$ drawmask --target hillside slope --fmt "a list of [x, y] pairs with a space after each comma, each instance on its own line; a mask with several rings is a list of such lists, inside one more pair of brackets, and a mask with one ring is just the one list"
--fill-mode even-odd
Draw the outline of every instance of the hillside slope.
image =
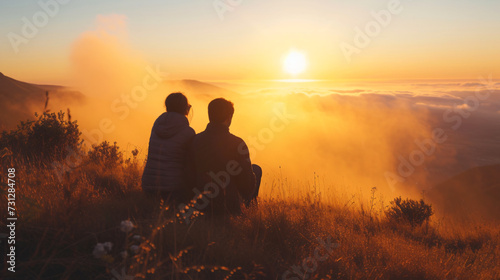
[[233, 91], [210, 84], [211, 83], [202, 82], [195, 80], [183, 79], [185, 80], [170, 80], [165, 82], [164, 85], [172, 92], [176, 91], [180, 91], [192, 94], [194, 94], [198, 97], [209, 100], [219, 97], [229, 98], [238, 94]]
[[465, 217], [472, 214], [475, 218], [479, 217], [490, 220], [500, 220], [500, 165], [490, 165], [473, 168], [461, 173], [454, 177], [434, 187], [428, 194], [431, 200], [442, 214], [458, 217]]
[[61, 86], [47, 85], [36, 85], [16, 80], [0, 73], [0, 129], [9, 129], [14, 128], [19, 121], [33, 118], [35, 112], [41, 113], [44, 109], [46, 100], [46, 92], [49, 92], [49, 98], [48, 109], [52, 111], [66, 110], [67, 106], [74, 104], [85, 102], [85, 96], [81, 93]]

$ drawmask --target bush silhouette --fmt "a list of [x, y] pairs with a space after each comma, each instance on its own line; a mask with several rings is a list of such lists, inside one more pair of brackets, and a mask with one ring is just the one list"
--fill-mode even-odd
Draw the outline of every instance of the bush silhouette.
[[65, 118], [65, 114], [61, 111], [57, 113], [44, 112], [40, 117], [36, 113], [37, 120], [30, 120], [20, 123], [16, 129], [9, 131], [3, 131], [0, 137], [0, 146], [8, 148], [14, 156], [26, 159], [42, 162], [47, 160], [51, 161], [64, 159], [71, 152], [79, 150], [81, 146], [80, 137], [80, 132], [76, 121], [71, 121], [68, 110], [68, 119]]
[[391, 201], [391, 207], [386, 211], [386, 215], [390, 221], [394, 221], [399, 223], [404, 222], [409, 223], [413, 227], [418, 225], [422, 225], [424, 222], [428, 221], [433, 214], [432, 205], [425, 203], [423, 199], [419, 201], [408, 199], [403, 200], [400, 196]]
[[123, 163], [123, 155], [121, 151], [119, 151], [119, 146], [117, 146], [117, 142], [114, 142], [112, 146], [108, 141], [104, 141], [97, 145], [93, 145], [91, 150], [88, 153], [88, 157], [90, 162], [100, 165], [101, 164], [109, 168], [115, 167]]

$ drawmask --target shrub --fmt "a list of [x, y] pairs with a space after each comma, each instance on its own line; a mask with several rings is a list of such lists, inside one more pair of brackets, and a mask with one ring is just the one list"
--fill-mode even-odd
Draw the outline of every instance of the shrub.
[[68, 118], [66, 119], [64, 114], [61, 110], [58, 114], [46, 112], [39, 116], [35, 114], [38, 119], [21, 122], [16, 129], [9, 131], [3, 131], [0, 137], [0, 146], [7, 148], [15, 155], [25, 159], [36, 160], [40, 162], [56, 160], [60, 160], [66, 157], [70, 152], [79, 150], [81, 146], [80, 137], [80, 132], [76, 121], [71, 121], [68, 110]]
[[390, 221], [394, 221], [399, 223], [404, 222], [409, 223], [413, 227], [418, 225], [422, 225], [424, 222], [429, 221], [430, 217], [434, 214], [432, 209], [432, 205], [425, 203], [423, 199], [419, 201], [408, 199], [403, 200], [400, 196], [391, 201], [391, 207], [386, 211], [386, 215]]
[[111, 145], [108, 141], [104, 141], [97, 145], [93, 145], [90, 151], [88, 151], [86, 160], [90, 164], [86, 164], [82, 171], [91, 182], [95, 188], [104, 194], [120, 194], [122, 195], [131, 190], [135, 190], [140, 186], [141, 170], [137, 160], [138, 150], [136, 149], [132, 151], [133, 158], [129, 158], [124, 161], [124, 156], [116, 142]]
[[112, 146], [108, 141], [103, 141], [98, 145], [94, 145], [88, 153], [88, 157], [90, 162], [100, 165], [102, 164], [108, 168], [115, 167], [123, 163], [123, 155], [121, 151], [119, 151], [119, 146], [117, 146], [117, 142], [114, 142]]

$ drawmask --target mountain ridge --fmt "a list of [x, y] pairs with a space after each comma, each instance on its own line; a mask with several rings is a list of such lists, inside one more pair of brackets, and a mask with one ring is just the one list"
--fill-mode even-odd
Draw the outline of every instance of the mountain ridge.
[[42, 112], [45, 108], [47, 97], [46, 93], [48, 92], [49, 100], [47, 109], [54, 111], [64, 110], [73, 104], [85, 102], [86, 96], [80, 92], [58, 85], [38, 85], [25, 82], [9, 77], [0, 72], [0, 129], [12, 129], [19, 121], [23, 121], [27, 119], [34, 119], [34, 112]]

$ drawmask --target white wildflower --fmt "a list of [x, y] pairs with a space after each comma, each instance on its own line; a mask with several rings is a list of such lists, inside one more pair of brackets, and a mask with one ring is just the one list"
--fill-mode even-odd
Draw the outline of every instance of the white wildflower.
[[109, 252], [111, 251], [113, 244], [110, 242], [105, 242], [103, 245], [105, 249]]
[[93, 251], [93, 254], [95, 258], [100, 258], [106, 254], [106, 250], [104, 244], [100, 243], [98, 243], [95, 247]]
[[121, 231], [125, 232], [126, 233], [130, 232], [134, 228], [134, 224], [129, 220], [124, 220], [126, 221], [122, 221], [120, 227]]

